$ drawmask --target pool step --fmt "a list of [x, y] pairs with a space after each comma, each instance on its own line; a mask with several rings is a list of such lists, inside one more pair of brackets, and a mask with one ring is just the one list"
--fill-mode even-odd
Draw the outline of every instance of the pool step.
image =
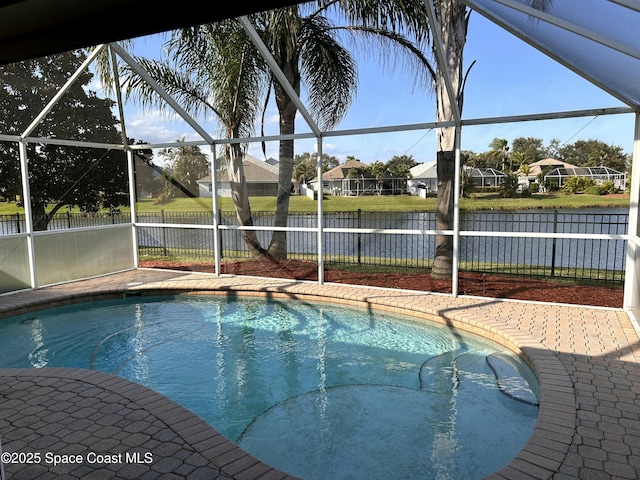
[[459, 385], [459, 378], [454, 366], [456, 358], [461, 354], [457, 350], [443, 353], [430, 358], [425, 361], [421, 367], [419, 375], [420, 390], [442, 392], [448, 390], [456, 390]]
[[[474, 366], [474, 362], [482, 361], [482, 356], [470, 357], [467, 351], [461, 349], [447, 352], [437, 355], [426, 360], [421, 367], [419, 376], [420, 390], [443, 393], [448, 390], [456, 391], [460, 385], [460, 378], [457, 364], [462, 361], [462, 371], [479, 373], [483, 370], [479, 363]], [[510, 398], [532, 406], [539, 406], [538, 397], [525, 375], [518, 366], [518, 361], [511, 355], [505, 352], [497, 352], [484, 357], [495, 377], [496, 384], [501, 392]], [[487, 370], [484, 375], [492, 375]]]
[[537, 396], [532, 390], [527, 380], [523, 376], [517, 367], [517, 365], [509, 355], [502, 353], [494, 353], [486, 357], [487, 362], [495, 374], [499, 389], [506, 395], [514, 399], [527, 404], [537, 406], [539, 405]]

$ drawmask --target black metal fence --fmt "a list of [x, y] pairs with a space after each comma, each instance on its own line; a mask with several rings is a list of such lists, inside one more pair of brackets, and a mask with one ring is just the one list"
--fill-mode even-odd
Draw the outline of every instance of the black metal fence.
[[[130, 214], [117, 211], [111, 212], [90, 213], [63, 212], [57, 213], [51, 216], [43, 217], [34, 217], [33, 221], [34, 225], [39, 225], [44, 227], [48, 230], [58, 230], [76, 228], [82, 228], [114, 224], [131, 223]], [[26, 232], [25, 215], [17, 213], [9, 215], [0, 215], [0, 235], [21, 233]]]
[[[594, 209], [587, 211], [540, 210], [523, 212], [461, 212], [460, 269], [466, 271], [527, 276], [540, 278], [553, 277], [597, 281], [618, 284], [624, 281], [626, 242], [618, 238], [587, 238], [591, 235], [624, 235], [628, 224], [628, 213], [623, 209]], [[436, 237], [422, 232], [435, 229], [435, 213], [373, 213], [356, 211], [340, 213], [325, 213], [322, 226], [330, 231], [322, 233], [324, 261], [330, 264], [367, 265], [400, 268], [431, 268]], [[140, 255], [175, 257], [185, 260], [212, 261], [215, 252], [212, 214], [208, 212], [160, 212], [138, 214], [138, 242]], [[56, 215], [49, 220], [48, 229], [53, 230], [131, 222], [128, 214], [116, 212], [91, 215], [67, 212]], [[287, 231], [287, 245], [289, 257], [317, 262], [317, 231]], [[241, 230], [223, 228], [219, 230], [220, 252], [223, 260], [250, 258]], [[271, 238], [272, 214], [254, 213], [254, 225], [268, 228], [255, 232], [262, 245], [267, 246]], [[24, 218], [20, 215], [0, 215], [0, 234], [24, 232]], [[291, 213], [287, 226], [295, 228], [317, 228], [317, 213]], [[238, 225], [235, 212], [219, 212], [220, 224], [230, 226]], [[555, 234], [580, 234], [580, 238], [548, 238]], [[167, 227], [144, 225], [149, 223], [182, 225], [186, 227]], [[362, 232], [338, 232], [333, 229], [362, 229]], [[487, 232], [502, 232], [506, 236], [491, 236]]]

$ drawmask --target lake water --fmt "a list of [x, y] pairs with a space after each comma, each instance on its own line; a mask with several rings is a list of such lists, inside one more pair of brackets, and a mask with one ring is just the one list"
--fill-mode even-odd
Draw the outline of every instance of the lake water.
[[[546, 267], [623, 271], [627, 246], [624, 240], [604, 239], [565, 239], [537, 238], [537, 234], [556, 233], [622, 235], [627, 232], [628, 212], [624, 207], [615, 209], [541, 210], [461, 212], [460, 231], [532, 233], [521, 237], [491, 237], [464, 233], [460, 238], [460, 260], [467, 263], [467, 268], [480, 268], [484, 265], [511, 264], [537, 265]], [[326, 261], [353, 261], [357, 259], [378, 264], [397, 264], [396, 259], [404, 259], [410, 264], [434, 257], [435, 235], [325, 232], [323, 238]], [[423, 213], [370, 213], [347, 212], [325, 215], [324, 228], [359, 228], [371, 230], [435, 230], [435, 214], [431, 212]], [[172, 248], [209, 249], [213, 242], [213, 232], [193, 229], [165, 229], [140, 227], [139, 232], [140, 245]], [[317, 251], [317, 233], [313, 232], [288, 232], [288, 251], [314, 258]], [[242, 251], [247, 250], [240, 231], [222, 230], [221, 234], [223, 251]], [[317, 228], [317, 215], [294, 215], [289, 218], [289, 227]], [[271, 226], [273, 221], [272, 216], [256, 216], [254, 221], [257, 226]], [[263, 245], [269, 245], [271, 231], [257, 231], [257, 235]], [[193, 218], [164, 218], [167, 223], [193, 223]], [[224, 215], [222, 224], [237, 225], [235, 215]], [[210, 217], [198, 221], [210, 223]]]

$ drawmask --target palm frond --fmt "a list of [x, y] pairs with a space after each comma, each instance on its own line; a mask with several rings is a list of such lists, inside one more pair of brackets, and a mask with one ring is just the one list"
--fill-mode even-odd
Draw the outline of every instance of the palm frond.
[[[135, 59], [149, 75], [191, 115], [198, 116], [211, 106], [206, 104], [207, 94], [202, 85], [196, 82], [186, 72], [174, 69], [169, 65], [156, 60], [142, 58]], [[166, 112], [170, 107], [154, 88], [150, 85], [130, 67], [125, 67], [123, 71], [123, 84], [125, 88], [126, 99], [137, 101], [145, 108], [157, 108]]]
[[298, 38], [300, 37], [303, 26], [303, 18], [297, 5], [279, 8], [269, 11], [266, 17], [266, 28], [263, 30], [266, 36], [265, 43], [272, 46], [272, 51], [278, 61], [298, 55], [299, 49], [299, 45]]
[[359, 26], [350, 26], [340, 28], [349, 34], [350, 41], [357, 46], [359, 51], [366, 52], [375, 52], [375, 58], [380, 61], [383, 68], [388, 71], [406, 73], [413, 83], [415, 88], [429, 91], [433, 90], [436, 74], [435, 62], [425, 54], [420, 45], [415, 44], [412, 40], [401, 34], [390, 30]]
[[337, 9], [350, 25], [357, 25], [368, 28], [392, 31], [404, 35], [418, 43], [430, 43], [430, 27], [427, 20], [426, 8], [424, 0], [342, 0], [336, 4]]
[[[161, 61], [138, 59], [140, 65], [192, 116], [199, 117], [212, 113], [219, 119], [228, 136], [251, 136], [261, 105], [260, 99], [266, 89], [267, 75], [263, 60], [249, 41], [240, 25], [233, 20], [176, 30], [165, 44], [166, 58]], [[168, 105], [147, 83], [129, 68], [126, 79], [127, 98], [134, 97], [145, 107], [154, 107], [166, 111]]]
[[357, 67], [355, 60], [349, 51], [339, 44], [335, 36], [331, 35], [330, 25], [327, 19], [323, 17], [307, 18], [300, 41], [301, 61], [301, 71], [307, 87], [309, 96], [310, 110], [316, 117], [320, 127], [324, 129], [329, 129], [336, 125], [345, 115], [356, 93], [358, 84]]

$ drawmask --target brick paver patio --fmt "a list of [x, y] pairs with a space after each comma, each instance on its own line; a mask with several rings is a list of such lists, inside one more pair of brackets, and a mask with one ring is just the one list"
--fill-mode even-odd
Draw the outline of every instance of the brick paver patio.
[[[523, 302], [470, 297], [457, 297], [419, 292], [260, 278], [225, 276], [141, 269], [94, 279], [0, 296], [0, 317], [70, 302], [123, 296], [124, 292], [140, 294], [175, 293], [195, 291], [308, 298], [401, 312], [488, 337], [524, 355], [540, 380], [540, 406], [538, 420], [528, 443], [511, 463], [491, 476], [496, 479], [640, 479], [640, 380], [638, 332], [623, 310]], [[201, 478], [274, 479], [288, 476], [256, 460], [185, 409], [149, 389], [120, 378], [100, 372], [78, 369], [0, 369], [0, 439], [5, 453], [47, 452], [81, 456], [66, 458], [56, 466], [50, 458], [5, 464], [6, 478]], [[107, 458], [87, 458], [88, 452], [113, 454]]]

